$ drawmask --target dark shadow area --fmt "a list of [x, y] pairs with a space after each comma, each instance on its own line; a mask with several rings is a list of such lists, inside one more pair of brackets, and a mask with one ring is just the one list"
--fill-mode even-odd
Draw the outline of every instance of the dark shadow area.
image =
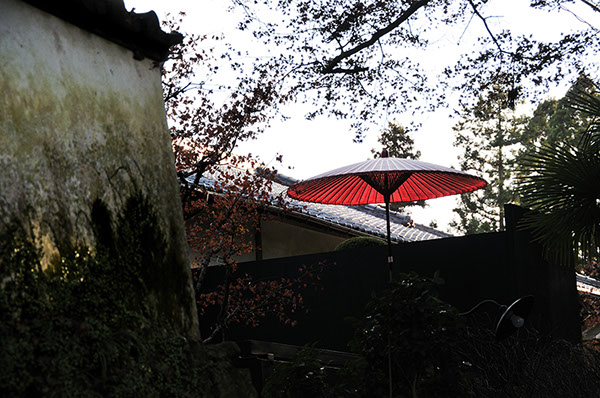
[[[571, 265], [558, 266], [545, 259], [539, 246], [532, 242], [530, 234], [517, 228], [518, 220], [526, 210], [509, 204], [506, 208], [506, 231], [502, 232], [400, 244], [393, 246], [394, 273], [405, 273], [413, 271], [424, 277], [433, 277], [437, 270], [446, 283], [440, 289], [440, 298], [463, 311], [467, 311], [483, 300], [490, 299], [506, 305], [525, 295], [534, 295], [536, 302], [526, 326], [550, 338], [579, 342], [581, 338], [578, 310], [578, 300], [574, 271]], [[368, 301], [387, 286], [387, 247], [372, 247], [351, 250], [244, 263], [239, 264], [239, 275], [248, 274], [257, 279], [293, 278], [303, 264], [309, 266], [323, 263], [318, 284], [306, 288], [302, 293], [308, 312], [292, 316], [299, 322], [293, 327], [281, 325], [277, 319], [266, 319], [257, 327], [231, 326], [226, 337], [233, 340], [251, 339], [297, 345], [317, 342], [317, 347], [344, 351], [354, 332], [352, 322], [347, 318], [360, 318]], [[210, 289], [223, 281], [223, 270], [215, 266], [209, 269], [204, 286]], [[498, 308], [482, 307], [480, 317], [486, 319], [485, 312], [491, 311], [487, 317], [491, 327]], [[206, 314], [201, 321], [202, 334], [206, 335], [211, 324], [210, 314]]]

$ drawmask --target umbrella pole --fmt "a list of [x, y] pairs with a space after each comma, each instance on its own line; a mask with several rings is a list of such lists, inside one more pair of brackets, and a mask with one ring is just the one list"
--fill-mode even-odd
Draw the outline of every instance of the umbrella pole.
[[387, 233], [388, 255], [389, 282], [391, 282], [393, 278], [392, 272], [393, 264], [392, 246], [391, 242], [391, 238], [390, 215], [390, 197], [385, 195], [386, 213]]
[[[386, 206], [387, 237], [388, 249], [388, 259], [389, 281], [391, 283], [393, 279], [392, 270], [393, 265], [393, 261], [391, 239], [390, 214], [390, 196], [387, 195], [384, 197]], [[389, 397], [393, 398], [392, 368], [391, 340], [391, 330], [388, 334], [388, 373], [389, 393]], [[388, 315], [391, 320], [391, 308]]]

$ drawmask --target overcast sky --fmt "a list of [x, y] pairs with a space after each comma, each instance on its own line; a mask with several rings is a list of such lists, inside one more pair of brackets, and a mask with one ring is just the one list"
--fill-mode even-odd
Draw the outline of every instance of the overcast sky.
[[[362, 144], [354, 143], [348, 122], [322, 117], [307, 122], [303, 116], [309, 109], [307, 105], [295, 104], [283, 110], [291, 118], [285, 121], [275, 120], [271, 128], [256, 140], [242, 145], [239, 149], [240, 153], [251, 153], [258, 156], [263, 162], [273, 165], [273, 160], [278, 153], [283, 155], [284, 167], [277, 166], [281, 173], [299, 179], [304, 179], [326, 171], [370, 158], [372, 148], [379, 148], [376, 141], [379, 131], [377, 125], [365, 138]], [[183, 30], [200, 34], [223, 33], [226, 40], [239, 46], [247, 45], [249, 38], [235, 29], [238, 18], [227, 11], [230, 1], [222, 0], [191, 1], [187, 0], [125, 0], [126, 7], [138, 13], [154, 10], [162, 21], [166, 13], [176, 13], [181, 10], [187, 13]], [[422, 152], [421, 160], [446, 166], [458, 167], [457, 157], [459, 150], [452, 145], [454, 138], [452, 127], [456, 121], [449, 117], [450, 109], [441, 109], [433, 113], [418, 116], [422, 126], [414, 136], [416, 148]], [[491, 26], [503, 24], [517, 31], [530, 28], [533, 23], [549, 37], [568, 30], [568, 22], [575, 24], [577, 20], [564, 15], [557, 19], [531, 12], [525, 0], [505, 0], [491, 3], [502, 5], [502, 10], [487, 9], [487, 15], [503, 15], [512, 14], [510, 18], [499, 17], [490, 21]], [[465, 26], [442, 32], [435, 39], [437, 50], [428, 52], [420, 62], [434, 71], [437, 67], [436, 60], [456, 56], [459, 38], [463, 43], [470, 38], [463, 36]], [[447, 224], [453, 217], [452, 209], [457, 201], [454, 197], [430, 200], [427, 209], [416, 209], [411, 212], [415, 222], [427, 225], [432, 220], [436, 220], [441, 230], [446, 230]], [[483, 28], [478, 20], [473, 20], [466, 34], [479, 33]], [[413, 116], [396, 115], [390, 118], [406, 125]], [[552, 91], [551, 95], [558, 97], [563, 95], [566, 85]], [[388, 120], [382, 120], [380, 126], [385, 126]]]

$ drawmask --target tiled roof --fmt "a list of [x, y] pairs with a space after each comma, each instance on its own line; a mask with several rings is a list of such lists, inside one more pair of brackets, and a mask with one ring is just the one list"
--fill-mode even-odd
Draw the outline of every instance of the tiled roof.
[[[331, 205], [303, 202], [288, 198], [290, 208], [294, 211], [298, 211], [305, 215], [337, 225], [385, 239], [387, 238], [387, 231], [385, 209], [377, 205], [359, 205], [353, 206]], [[408, 242], [428, 240], [453, 236], [451, 235], [413, 222], [410, 216], [390, 211], [391, 239], [395, 242]], [[274, 182], [274, 193], [284, 195], [288, 187]]]
[[140, 14], [127, 11], [122, 0], [24, 0], [29, 4], [56, 16], [74, 25], [103, 37], [133, 51], [135, 59], [140, 59], [146, 57], [158, 61], [163, 61], [167, 59], [170, 47], [181, 42], [184, 37], [178, 33], [167, 33], [162, 31], [157, 15], [152, 11]]
[[[280, 196], [285, 197], [290, 209], [295, 213], [307, 218], [346, 228], [362, 233], [386, 239], [386, 230], [385, 209], [376, 205], [359, 205], [355, 206], [327, 205], [315, 203], [301, 202], [287, 197], [286, 193], [288, 185], [297, 181], [289, 177], [278, 175], [273, 185], [273, 193], [275, 197]], [[416, 223], [409, 227], [403, 224], [412, 223], [412, 219], [408, 216], [392, 211], [390, 215], [392, 241], [397, 242], [411, 242], [450, 237], [453, 235]], [[600, 296], [600, 281], [580, 274], [576, 274], [577, 288], [579, 292]], [[201, 178], [199, 184], [213, 190], [215, 183], [214, 174], [208, 174]], [[193, 182], [194, 175], [187, 179]]]
[[580, 292], [585, 293], [592, 294], [590, 295], [600, 296], [600, 281], [578, 273], [576, 273], [577, 288]]
[[[386, 239], [387, 233], [385, 209], [377, 205], [363, 205], [351, 206], [318, 204], [298, 201], [287, 197], [286, 192], [288, 187], [278, 182], [273, 182], [273, 196], [278, 197], [284, 197], [293, 214], [329, 224], [333, 227], [337, 226], [356, 231], [359, 236], [364, 234]], [[392, 211], [390, 215], [392, 242], [411, 242], [449, 237], [453, 235], [413, 222], [412, 217]], [[200, 180], [199, 184], [210, 189], [214, 188], [215, 175], [206, 173]], [[290, 177], [278, 176], [277, 180], [287, 184], [294, 182]], [[190, 176], [187, 181], [192, 181], [195, 176]]]

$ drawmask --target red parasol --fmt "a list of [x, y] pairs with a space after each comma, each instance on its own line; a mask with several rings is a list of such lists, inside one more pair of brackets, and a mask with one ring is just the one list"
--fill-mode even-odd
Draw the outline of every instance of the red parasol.
[[297, 183], [288, 188], [288, 195], [293, 198], [304, 201], [328, 204], [351, 205], [378, 203], [386, 203], [387, 235], [389, 255], [388, 259], [390, 275], [390, 280], [392, 275], [392, 263], [389, 210], [389, 203], [423, 200], [464, 193], [485, 187], [487, 183], [481, 178], [454, 169], [414, 160], [387, 157], [387, 151], [383, 150], [381, 158], [369, 160], [333, 170]]
[[[393, 261], [391, 244], [389, 206], [391, 202], [406, 202], [429, 199], [468, 192], [485, 187], [487, 183], [481, 178], [453, 169], [415, 160], [390, 158], [384, 148], [380, 158], [354, 164], [331, 171], [292, 185], [288, 190], [288, 196], [298, 200], [328, 204], [353, 205], [376, 203], [386, 203], [386, 211], [389, 277], [392, 281], [392, 267]], [[390, 398], [392, 396], [392, 360], [390, 351], [388, 355], [389, 385]]]

